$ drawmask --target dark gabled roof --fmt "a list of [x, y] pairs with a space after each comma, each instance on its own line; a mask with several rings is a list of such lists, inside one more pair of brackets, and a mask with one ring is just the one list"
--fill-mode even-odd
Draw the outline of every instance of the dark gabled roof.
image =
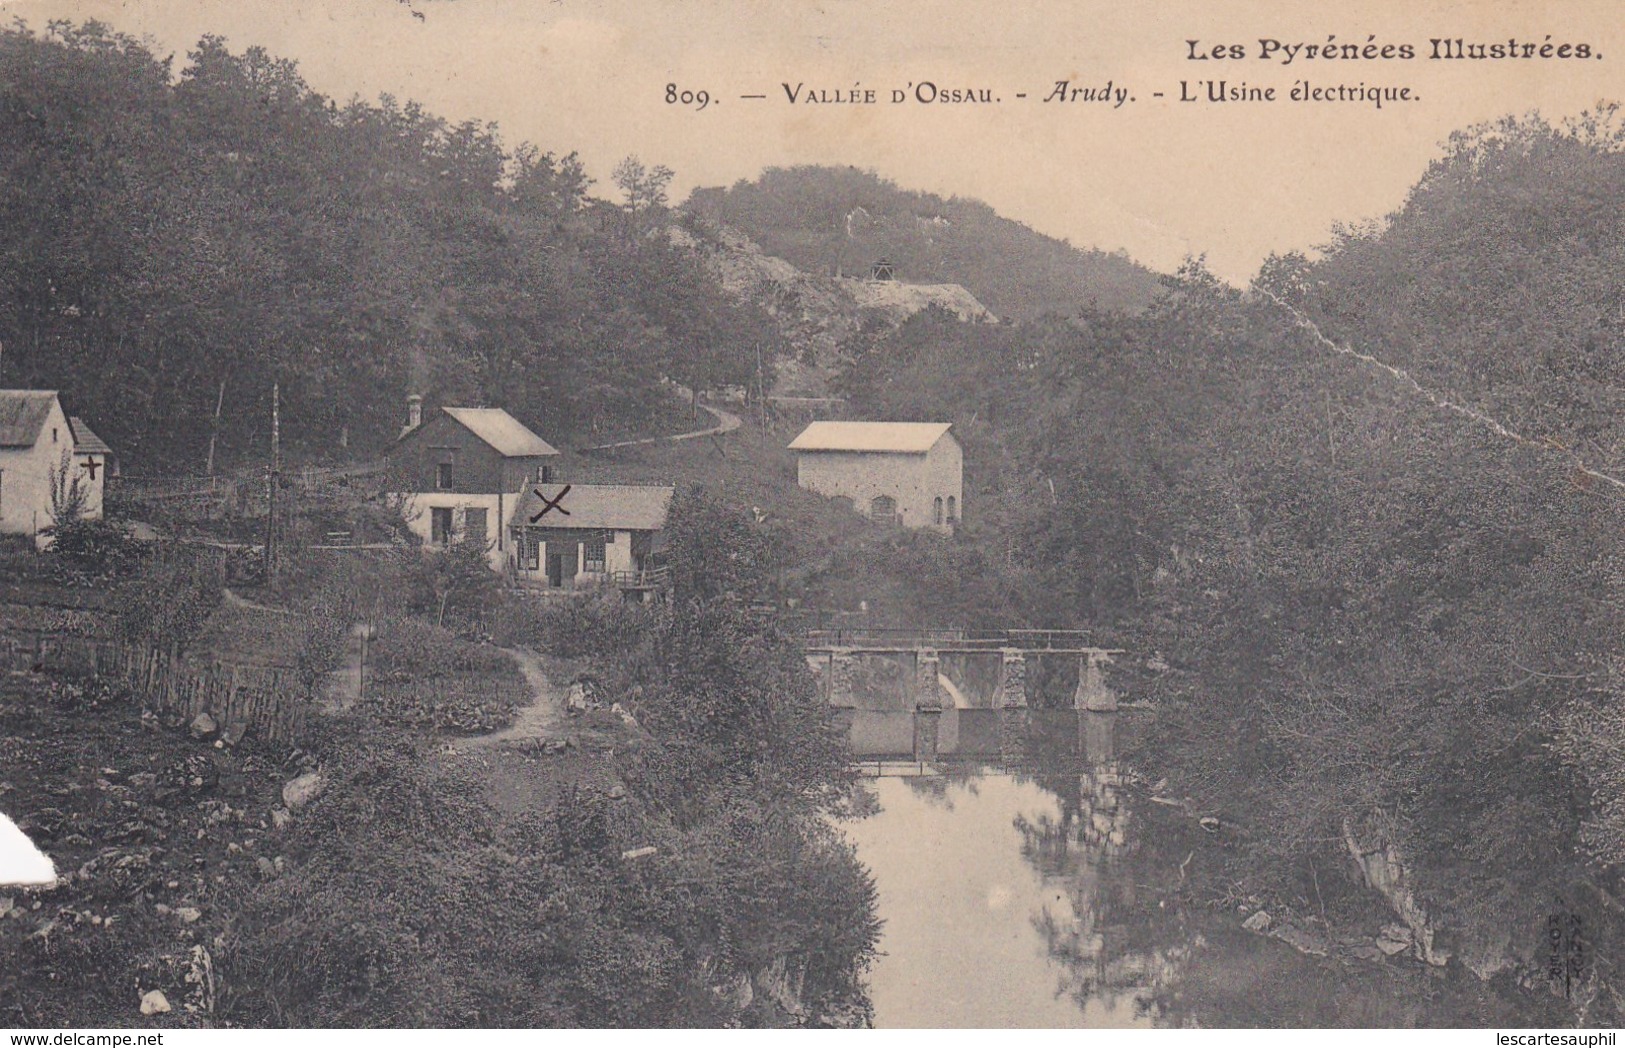
[[850, 421], [816, 421], [807, 426], [788, 447], [797, 451], [831, 451], [923, 454], [929, 451], [951, 427], [950, 423]]
[[14, 390], [0, 390], [0, 447], [31, 447], [36, 443], [58, 394], [54, 391]]
[[88, 425], [82, 418], [74, 416], [69, 419], [70, 426], [74, 439], [75, 453], [112, 455], [113, 451]]
[[627, 485], [542, 484], [527, 487], [515, 512], [514, 522], [526, 525], [545, 508], [538, 493], [550, 502], [557, 500], [567, 485], [569, 490], [557, 504], [558, 509], [550, 509], [535, 521], [534, 527], [642, 531], [658, 531], [664, 526], [674, 488], [666, 486]]

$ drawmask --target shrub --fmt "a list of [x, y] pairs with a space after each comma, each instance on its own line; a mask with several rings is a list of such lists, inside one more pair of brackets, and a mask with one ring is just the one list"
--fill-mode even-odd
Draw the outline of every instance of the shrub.
[[73, 574], [100, 578], [128, 576], [137, 570], [141, 563], [144, 547], [127, 526], [117, 522], [76, 518], [46, 529], [52, 537], [51, 554]]
[[545, 605], [527, 604], [510, 610], [508, 632], [515, 642], [534, 646], [550, 654], [565, 658], [610, 656], [630, 651], [645, 637], [660, 615], [659, 610], [619, 599], [617, 594], [606, 592], [585, 599], [551, 602]]

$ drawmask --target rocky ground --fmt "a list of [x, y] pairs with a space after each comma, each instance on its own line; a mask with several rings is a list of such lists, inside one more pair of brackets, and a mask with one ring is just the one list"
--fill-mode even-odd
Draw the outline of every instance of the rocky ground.
[[0, 805], [57, 864], [59, 883], [44, 890], [0, 889], [0, 1015], [6, 1025], [204, 1025], [216, 1001], [211, 952], [232, 919], [217, 903], [245, 883], [278, 877], [286, 866], [277, 841], [302, 796], [283, 787], [311, 770], [311, 755], [245, 738], [231, 745], [214, 732], [162, 721], [107, 684], [14, 673], [0, 679]]
[[[191, 724], [162, 720], [109, 684], [16, 672], [0, 677], [0, 807], [56, 862], [59, 883], [46, 889], [0, 888], [0, 1024], [11, 1026], [212, 1026], [219, 992], [214, 960], [234, 937], [238, 902], [256, 886], [284, 875], [296, 861], [282, 845], [285, 833], [337, 776], [310, 752], [222, 735], [206, 716]], [[439, 759], [474, 768], [487, 785], [486, 800], [497, 810], [516, 811], [544, 809], [570, 790], [598, 791], [614, 802], [628, 797], [615, 769], [615, 753], [642, 745], [640, 729], [619, 712], [600, 708], [574, 679], [572, 664], [528, 654], [521, 660], [535, 700], [509, 728], [481, 737], [444, 740]], [[337, 718], [328, 722], [339, 735], [349, 727]]]

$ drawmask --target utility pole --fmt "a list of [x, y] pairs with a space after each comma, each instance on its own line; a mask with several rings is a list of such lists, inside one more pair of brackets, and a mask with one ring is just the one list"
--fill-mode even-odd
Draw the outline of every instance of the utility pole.
[[213, 414], [207, 459], [206, 472], [212, 484], [215, 473], [215, 458], [217, 438], [226, 383], [223, 379], [219, 386], [216, 405]]
[[276, 497], [280, 471], [279, 394], [279, 383], [273, 383], [271, 442], [271, 461], [267, 472], [268, 502], [264, 563], [265, 584], [270, 587], [274, 582], [277, 565], [276, 542]]

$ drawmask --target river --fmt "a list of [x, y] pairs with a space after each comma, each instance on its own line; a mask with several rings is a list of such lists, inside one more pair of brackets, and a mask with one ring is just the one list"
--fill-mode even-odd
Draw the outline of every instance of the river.
[[[877, 813], [845, 824], [845, 831], [875, 879], [884, 931], [868, 982], [876, 1026], [886, 1028], [1033, 1028], [1171, 1026], [1472, 1026], [1528, 1024], [1550, 1005], [1539, 996], [1493, 990], [1463, 971], [1435, 969], [1408, 957], [1361, 959], [1331, 942], [1326, 956], [1310, 956], [1277, 939], [1241, 929], [1242, 914], [1206, 904], [1192, 882], [1222, 862], [1220, 841], [1178, 810], [1154, 802], [1117, 757], [1123, 741], [1150, 714], [1031, 711], [1017, 732], [1004, 731], [1004, 753], [918, 763], [870, 764]], [[886, 737], [905, 737], [902, 727], [865, 721], [852, 725], [857, 749], [881, 726]], [[1374, 900], [1371, 921], [1392, 920]]]

